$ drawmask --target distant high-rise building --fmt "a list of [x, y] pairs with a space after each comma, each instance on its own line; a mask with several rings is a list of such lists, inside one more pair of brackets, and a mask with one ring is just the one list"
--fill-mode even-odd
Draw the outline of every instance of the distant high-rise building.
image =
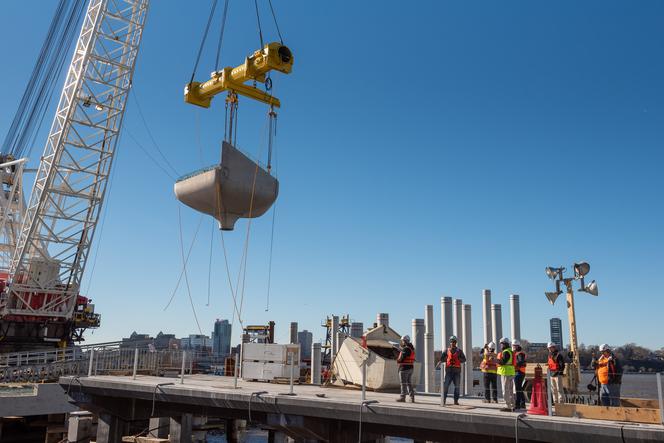
[[214, 329], [212, 333], [213, 351], [213, 355], [216, 357], [224, 357], [230, 354], [232, 328], [228, 320], [221, 320], [217, 319], [214, 325]]
[[297, 335], [298, 343], [300, 344], [301, 354], [301, 359], [311, 359], [313, 335], [312, 333], [306, 330], [298, 331]]
[[552, 343], [556, 344], [559, 350], [563, 350], [562, 328], [562, 324], [561, 319], [557, 318], [550, 318], [550, 337]]
[[212, 341], [209, 337], [205, 335], [195, 334], [190, 334], [189, 337], [184, 338], [180, 339], [182, 349], [202, 351], [203, 352], [212, 352]]

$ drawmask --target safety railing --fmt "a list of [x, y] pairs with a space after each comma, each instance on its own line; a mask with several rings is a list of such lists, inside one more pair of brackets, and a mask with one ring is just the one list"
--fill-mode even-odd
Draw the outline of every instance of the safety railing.
[[111, 344], [91, 345], [85, 348], [54, 350], [39, 352], [4, 354], [0, 369], [0, 383], [32, 383], [54, 381], [63, 376], [108, 375], [134, 375], [138, 374], [160, 376], [185, 373], [191, 374], [202, 364], [208, 364], [212, 361], [208, 353], [189, 350], [156, 350], [152, 348], [120, 348], [116, 342]]

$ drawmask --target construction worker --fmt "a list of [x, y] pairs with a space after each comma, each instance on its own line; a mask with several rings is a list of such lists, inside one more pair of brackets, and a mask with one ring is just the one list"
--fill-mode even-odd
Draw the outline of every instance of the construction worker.
[[548, 367], [551, 378], [551, 383], [553, 402], [558, 403], [563, 403], [563, 385], [562, 378], [564, 373], [565, 365], [564, 358], [557, 348], [557, 347], [553, 342], [549, 342], [548, 345], [549, 354], [548, 359]]
[[620, 406], [620, 392], [622, 377], [622, 366], [607, 344], [602, 344], [600, 347], [601, 356], [597, 359], [592, 359], [592, 367], [596, 369], [598, 378], [600, 385], [600, 398], [602, 406]]
[[485, 395], [484, 403], [490, 403], [493, 398], [494, 403], [498, 403], [497, 396], [497, 357], [495, 351], [495, 342], [488, 342], [481, 352], [482, 360], [480, 364], [480, 368], [483, 374]]
[[515, 339], [512, 343], [512, 348], [515, 358], [515, 375], [514, 382], [516, 394], [515, 407], [517, 409], [526, 409], [526, 401], [523, 389], [526, 375], [526, 353], [521, 349], [520, 341]]
[[461, 368], [461, 364], [466, 362], [466, 357], [461, 349], [457, 347], [457, 337], [453, 335], [449, 338], [450, 346], [442, 354], [440, 363], [445, 365], [445, 374], [443, 394], [443, 405], [445, 405], [450, 384], [454, 383], [454, 404], [458, 406]]
[[511, 412], [515, 410], [514, 387], [515, 365], [514, 353], [511, 348], [509, 339], [505, 337], [501, 338], [499, 343], [501, 349], [497, 357], [497, 373], [501, 378], [502, 390], [503, 398], [507, 406], [500, 411], [509, 411]]
[[410, 396], [410, 400], [414, 403], [415, 391], [412, 384], [412, 379], [415, 357], [415, 350], [408, 335], [402, 336], [400, 341], [401, 349], [397, 359], [400, 382], [400, 397], [395, 401], [400, 402], [405, 402], [406, 395]]

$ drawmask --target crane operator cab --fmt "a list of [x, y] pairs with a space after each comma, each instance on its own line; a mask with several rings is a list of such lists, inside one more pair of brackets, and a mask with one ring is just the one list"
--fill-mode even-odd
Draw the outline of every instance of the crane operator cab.
[[[226, 107], [225, 133], [221, 149], [221, 163], [196, 171], [181, 178], [174, 184], [174, 192], [179, 201], [196, 210], [214, 217], [222, 230], [233, 230], [237, 219], [259, 217], [268, 211], [277, 198], [279, 186], [277, 179], [271, 175], [271, 164], [273, 137], [276, 127], [276, 113], [273, 109], [280, 106], [280, 101], [269, 92], [272, 84], [269, 73], [273, 70], [288, 74], [292, 70], [293, 56], [289, 48], [280, 43], [271, 42], [245, 59], [244, 63], [234, 68], [226, 67], [211, 74], [211, 79], [201, 83], [192, 81], [185, 86], [185, 102], [206, 108], [210, 106], [212, 98], [223, 91], [227, 92]], [[236, 148], [237, 109], [239, 96], [244, 96], [269, 105], [268, 119], [269, 127], [267, 164], [265, 167]], [[256, 83], [264, 83], [265, 91], [256, 87]], [[249, 80], [254, 85], [246, 85]]]

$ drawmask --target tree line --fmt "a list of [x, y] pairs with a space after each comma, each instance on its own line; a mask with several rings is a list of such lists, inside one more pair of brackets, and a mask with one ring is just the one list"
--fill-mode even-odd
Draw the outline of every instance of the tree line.
[[[624, 372], [657, 372], [664, 371], [664, 346], [658, 350], [652, 350], [638, 345], [634, 343], [628, 343], [621, 346], [612, 347], [613, 354], [623, 363]], [[578, 348], [579, 358], [582, 369], [591, 369], [591, 362], [594, 356], [600, 356], [598, 346], [588, 346], [581, 344]], [[530, 348], [530, 343], [526, 340], [521, 340], [523, 348], [527, 353], [529, 362], [533, 362], [545, 363], [548, 357], [548, 349], [540, 349], [533, 351]], [[474, 365], [478, 367], [481, 360], [479, 354], [480, 348], [475, 348], [473, 354]], [[567, 361], [571, 361], [571, 356], [566, 349], [563, 353]]]

